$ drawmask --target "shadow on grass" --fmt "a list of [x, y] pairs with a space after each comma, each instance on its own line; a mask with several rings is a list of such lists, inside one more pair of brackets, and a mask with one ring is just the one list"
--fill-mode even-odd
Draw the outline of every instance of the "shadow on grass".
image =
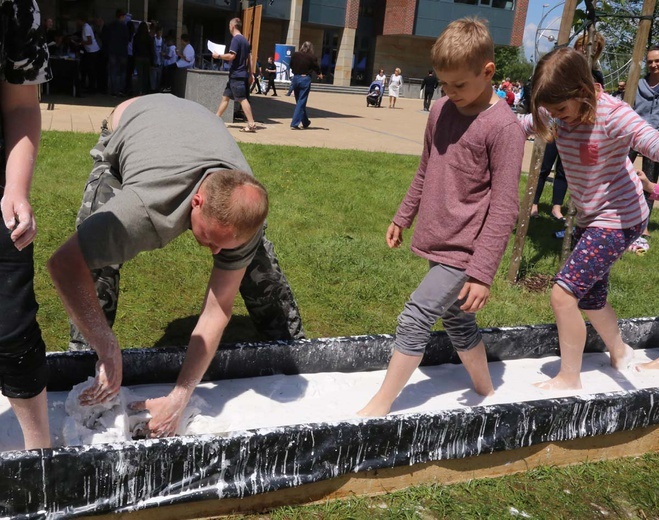
[[[199, 315], [193, 315], [175, 319], [168, 324], [163, 335], [154, 343], [153, 347], [180, 346], [184, 346], [188, 344], [191, 335], [199, 319]], [[266, 341], [267, 339], [257, 331], [252, 321], [248, 316], [238, 315], [233, 315], [223, 334], [221, 342], [226, 343], [248, 342], [259, 341]]]
[[[295, 106], [294, 97], [289, 98], [291, 101], [280, 99], [272, 99], [272, 95], [267, 97], [258, 95], [254, 96], [250, 96], [250, 102], [256, 121], [265, 124], [282, 124], [281, 119], [292, 119]], [[313, 128], [313, 118], [361, 118], [361, 116], [319, 109], [307, 106], [307, 112], [308, 116], [312, 121]], [[311, 104], [313, 104], [313, 89], [310, 95]]]

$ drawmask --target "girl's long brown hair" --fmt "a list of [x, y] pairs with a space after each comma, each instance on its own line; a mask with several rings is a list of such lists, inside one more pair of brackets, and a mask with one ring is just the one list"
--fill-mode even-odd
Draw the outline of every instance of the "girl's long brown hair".
[[586, 59], [582, 53], [571, 48], [563, 47], [555, 50], [542, 57], [535, 70], [532, 81], [531, 110], [536, 133], [547, 141], [551, 141], [555, 136], [554, 130], [548, 127], [546, 120], [539, 112], [540, 106], [555, 105], [574, 98], [582, 102], [580, 111], [581, 123], [595, 123], [597, 95], [592, 74]]

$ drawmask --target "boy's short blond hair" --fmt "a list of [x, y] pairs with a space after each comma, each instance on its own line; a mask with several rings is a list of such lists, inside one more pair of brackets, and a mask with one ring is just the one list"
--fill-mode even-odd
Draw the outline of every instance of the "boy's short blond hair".
[[474, 17], [466, 17], [451, 22], [438, 38], [431, 49], [431, 58], [434, 69], [439, 70], [452, 71], [466, 67], [476, 73], [480, 73], [484, 65], [490, 62], [494, 62], [494, 43], [484, 20]]

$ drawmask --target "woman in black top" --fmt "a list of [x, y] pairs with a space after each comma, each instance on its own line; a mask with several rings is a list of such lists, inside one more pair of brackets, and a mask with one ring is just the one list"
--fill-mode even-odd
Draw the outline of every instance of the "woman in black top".
[[290, 66], [293, 73], [292, 85], [295, 96], [297, 102], [291, 124], [291, 129], [296, 130], [300, 130], [300, 123], [304, 129], [309, 128], [310, 122], [307, 116], [306, 107], [311, 85], [311, 72], [316, 72], [321, 80], [322, 78], [321, 71], [311, 42], [305, 41], [299, 50], [292, 55]]

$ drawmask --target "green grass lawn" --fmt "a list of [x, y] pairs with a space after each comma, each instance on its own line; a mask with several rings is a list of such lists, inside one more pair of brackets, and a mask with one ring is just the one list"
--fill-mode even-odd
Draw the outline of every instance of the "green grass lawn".
[[[271, 200], [268, 235], [275, 245], [282, 266], [296, 295], [308, 337], [321, 337], [395, 332], [396, 318], [407, 298], [426, 272], [427, 263], [409, 252], [411, 232], [406, 232], [404, 246], [395, 251], [386, 248], [384, 233], [417, 168], [418, 157], [379, 153], [255, 145], [241, 146], [256, 175], [269, 189]], [[211, 255], [199, 246], [189, 232], [161, 250], [141, 254], [122, 268], [121, 294], [115, 330], [123, 347], [143, 347], [167, 344], [185, 344], [200, 308], [211, 265]], [[38, 162], [32, 196], [39, 227], [35, 254], [37, 295], [41, 305], [39, 319], [50, 350], [64, 350], [67, 344], [68, 330], [66, 315], [44, 267], [49, 256], [73, 232], [76, 213], [91, 163], [88, 152], [97, 138], [90, 134], [45, 132]], [[612, 271], [610, 301], [621, 317], [656, 316], [659, 287], [647, 281], [654, 277], [659, 259], [659, 243], [643, 257], [627, 254]], [[519, 285], [511, 285], [505, 280], [510, 257], [507, 251], [492, 289], [491, 302], [478, 314], [481, 327], [554, 322], [547, 292], [532, 292]], [[546, 216], [532, 220], [521, 270], [524, 276], [554, 274], [558, 268], [561, 241], [552, 236], [560, 227]], [[224, 338], [228, 341], [259, 339], [238, 297], [234, 317]], [[659, 214], [655, 211], [650, 230], [659, 228]], [[552, 187], [548, 184], [543, 197], [548, 198]], [[548, 216], [549, 205], [545, 202], [541, 209]]]
[[[427, 269], [427, 263], [409, 252], [410, 231], [406, 233], [404, 247], [389, 251], [384, 240], [385, 231], [417, 168], [418, 157], [388, 154], [250, 144], [241, 146], [257, 177], [268, 187], [271, 200], [268, 234], [298, 300], [308, 338], [394, 332], [397, 315]], [[285, 508], [272, 513], [273, 518], [505, 518], [514, 516], [511, 506], [536, 518], [659, 518], [659, 456], [649, 456], [634, 460], [581, 465], [566, 469], [545, 468], [514, 476], [451, 486], [427, 486], [372, 499], [359, 499], [306, 508]], [[141, 254], [122, 269], [120, 302], [115, 329], [122, 347], [143, 347], [185, 343], [198, 315], [211, 266], [211, 253], [200, 247], [188, 232], [160, 251]], [[39, 228], [35, 253], [37, 296], [41, 305], [39, 319], [49, 350], [65, 350], [68, 340], [67, 317], [45, 269], [47, 258], [73, 232], [75, 218], [91, 163], [88, 152], [97, 139], [92, 134], [44, 132], [32, 197]], [[659, 260], [659, 213], [655, 211], [650, 226], [656, 241], [645, 256], [626, 254], [612, 270], [610, 300], [620, 317], [656, 316], [659, 287], [654, 281]], [[481, 327], [553, 323], [548, 290], [530, 291], [523, 285], [510, 285], [505, 279], [509, 262], [510, 246], [493, 286], [491, 300], [477, 318]], [[544, 217], [532, 220], [521, 270], [526, 279], [551, 276], [559, 267], [560, 241], [552, 236], [560, 227], [548, 218], [551, 185], [547, 185], [541, 207]], [[223, 341], [260, 339], [250, 322], [239, 297], [233, 318]]]

